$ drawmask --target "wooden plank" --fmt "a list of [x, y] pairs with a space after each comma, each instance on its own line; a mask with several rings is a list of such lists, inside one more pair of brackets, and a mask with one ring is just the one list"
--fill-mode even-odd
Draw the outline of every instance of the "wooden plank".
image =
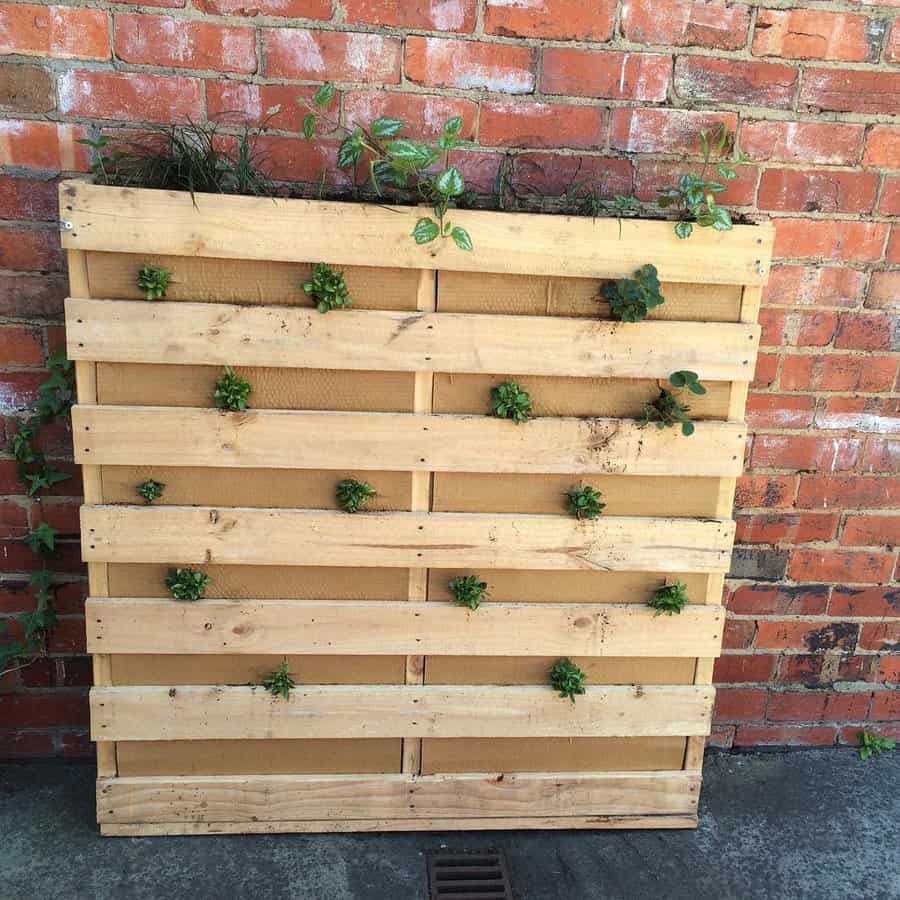
[[287, 701], [273, 696], [260, 686], [103, 687], [91, 689], [92, 737], [93, 741], [296, 738], [470, 737], [686, 736], [708, 734], [714, 691], [710, 686], [592, 686], [572, 704], [549, 686], [473, 687], [414, 685], [360, 686], [297, 686]]
[[323, 201], [212, 195], [100, 186], [80, 181], [63, 181], [60, 186], [60, 212], [74, 227], [60, 232], [63, 248], [74, 249], [305, 262], [323, 260], [340, 265], [371, 265], [374, 252], [392, 267], [597, 277], [627, 277], [652, 259], [663, 281], [756, 284], [765, 281], [774, 234], [772, 225], [737, 226], [726, 234], [698, 228], [688, 243], [677, 238], [671, 222], [456, 210], [453, 223], [467, 228], [475, 246], [473, 253], [459, 250], [449, 239], [418, 246], [410, 237], [423, 208]]
[[654, 518], [603, 517], [583, 522], [570, 517], [401, 512], [349, 514], [343, 512], [244, 508], [87, 506], [81, 509], [82, 555], [86, 562], [160, 562], [172, 564], [230, 564], [356, 566], [535, 569], [657, 570], [663, 560], [671, 571], [690, 572], [723, 570], [728, 568], [734, 531], [734, 521]]
[[160, 823], [175, 821], [184, 823], [250, 821], [306, 821], [325, 818], [346, 819], [481, 819], [519, 817], [567, 817], [614, 815], [693, 815], [697, 810], [700, 773], [671, 771], [654, 773], [549, 773], [508, 775], [488, 774], [419, 776], [398, 775], [336, 776], [140, 777], [101, 779], [97, 784], [98, 818], [103, 824]]
[[143, 301], [69, 299], [65, 302], [69, 358], [112, 362], [348, 369], [357, 370], [533, 374], [555, 376], [667, 378], [671, 372], [688, 367], [706, 381], [749, 380], [761, 329], [755, 324], [741, 324], [651, 321], [636, 324], [571, 318], [455, 314], [451, 313], [344, 310], [333, 316], [302, 308], [257, 307], [204, 303], [150, 303]]
[[363, 655], [395, 655], [415, 651], [420, 655], [583, 656], [693, 657], [718, 655], [724, 620], [723, 608], [694, 604], [675, 617], [657, 617], [649, 606], [634, 604], [517, 604], [486, 602], [476, 611], [442, 602], [370, 601], [208, 600], [181, 604], [168, 599], [87, 599], [88, 652], [126, 654], [156, 653], [187, 654], [255, 653], [262, 654], [323, 653]]
[[746, 427], [740, 422], [697, 422], [694, 434], [686, 439], [678, 429], [641, 428], [634, 420], [539, 417], [521, 425], [487, 416], [257, 410], [225, 414], [213, 409], [125, 406], [77, 406], [72, 409], [76, 461], [89, 464], [218, 467], [485, 472], [567, 474], [598, 473], [640, 475], [735, 476], [742, 471]]

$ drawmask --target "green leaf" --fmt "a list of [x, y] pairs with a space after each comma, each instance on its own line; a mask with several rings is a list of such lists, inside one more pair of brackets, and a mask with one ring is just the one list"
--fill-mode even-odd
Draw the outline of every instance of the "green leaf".
[[316, 118], [314, 114], [308, 113], [303, 117], [302, 124], [302, 131], [303, 135], [307, 140], [312, 138], [315, 132]]
[[315, 93], [313, 97], [313, 103], [320, 108], [326, 108], [334, 98], [335, 90], [332, 82], [325, 82]]
[[384, 137], [391, 137], [396, 134], [404, 127], [405, 123], [403, 120], [387, 117], [381, 117], [372, 122], [370, 127], [372, 134], [379, 138]]
[[695, 379], [697, 375], [682, 370], [672, 373], [669, 378], [671, 384], [676, 387], [684, 387], [688, 380], [687, 375], [693, 375]]
[[682, 432], [684, 436], [690, 436], [694, 433], [695, 429], [694, 423], [689, 420], [687, 420], [682, 422]]
[[404, 138], [400, 138], [389, 142], [385, 148], [388, 155], [392, 158], [399, 161], [406, 161], [412, 163], [418, 163], [429, 156], [427, 149], [421, 144], [412, 140]]
[[458, 225], [451, 230], [451, 237], [459, 248], [463, 250], [470, 251], [474, 248], [470, 237], [467, 231]]
[[681, 239], [685, 239], [689, 238], [692, 232], [693, 228], [691, 223], [683, 221], [679, 221], [675, 226], [675, 234]]
[[432, 241], [438, 237], [440, 233], [439, 224], [429, 217], [423, 217], [418, 220], [412, 233], [413, 237], [418, 244], [424, 244]]
[[341, 144], [338, 151], [337, 163], [340, 168], [348, 168], [353, 166], [358, 162], [361, 157], [363, 149], [361, 145], [352, 136], [345, 139]]
[[454, 166], [446, 169], [437, 176], [435, 183], [436, 188], [441, 194], [451, 197], [459, 196], [465, 190], [463, 177], [459, 169]]
[[448, 119], [444, 124], [444, 135], [454, 136], [458, 135], [462, 128], [463, 124], [463, 120], [461, 116], [455, 116]]

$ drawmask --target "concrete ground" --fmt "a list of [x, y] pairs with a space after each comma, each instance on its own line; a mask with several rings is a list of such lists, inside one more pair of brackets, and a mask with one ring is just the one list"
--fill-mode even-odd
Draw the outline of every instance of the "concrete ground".
[[847, 900], [898, 900], [900, 896], [900, 751], [865, 764], [851, 750], [810, 750], [746, 755], [707, 754], [699, 830], [685, 831], [437, 833], [146, 838], [100, 838], [94, 825], [93, 768], [85, 765], [48, 764], [0, 765], [0, 900], [348, 900], [426, 900], [425, 852], [431, 849], [502, 849], [507, 853], [516, 900], [660, 900], [841, 898]]

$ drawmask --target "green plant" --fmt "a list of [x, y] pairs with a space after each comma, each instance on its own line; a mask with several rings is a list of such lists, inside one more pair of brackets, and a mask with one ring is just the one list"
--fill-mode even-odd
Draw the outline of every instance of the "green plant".
[[312, 297], [319, 312], [324, 313], [339, 307], [349, 307], [352, 303], [352, 299], [349, 294], [343, 273], [337, 272], [324, 262], [320, 262], [315, 265], [312, 275], [303, 285], [303, 290]]
[[[321, 123], [343, 136], [338, 150], [337, 163], [340, 168], [356, 171], [365, 157], [369, 179], [375, 191], [381, 195], [383, 187], [406, 189], [411, 187], [417, 192], [419, 199], [433, 207], [434, 218], [428, 216], [419, 218], [411, 235], [418, 244], [428, 243], [439, 237], [452, 239], [461, 250], [472, 250], [472, 242], [468, 232], [447, 219], [449, 209], [456, 206], [466, 192], [463, 175], [458, 167], [450, 165], [450, 152], [465, 144], [459, 136], [463, 125], [462, 117], [456, 116], [447, 119], [435, 146], [425, 142], [397, 136], [407, 123], [398, 118], [380, 117], [365, 126], [354, 123], [346, 127], [325, 113], [335, 97], [334, 85], [329, 82], [318, 89], [311, 102], [299, 96], [297, 100], [309, 110], [302, 121], [303, 136], [311, 140]], [[435, 174], [433, 168], [440, 160], [443, 167]]]
[[601, 502], [602, 493], [590, 486], [586, 485], [579, 488], [574, 488], [566, 493], [568, 500], [569, 512], [578, 519], [596, 519], [605, 507], [605, 503]]
[[563, 698], [568, 697], [574, 704], [576, 695], [581, 695], [585, 694], [586, 673], [576, 665], [567, 657], [563, 657], [556, 662], [549, 673], [549, 679], [551, 686], [559, 692], [559, 696]]
[[659, 189], [658, 205], [663, 208], [674, 207], [680, 219], [675, 226], [675, 233], [679, 238], [687, 239], [693, 231], [693, 224], [721, 231], [728, 231], [734, 226], [729, 211], [715, 202], [715, 195], [726, 190], [727, 185], [722, 182], [737, 179], [737, 173], [734, 167], [724, 160], [716, 164], [716, 173], [721, 181], [711, 179], [707, 177], [713, 154], [720, 157], [725, 153], [733, 151], [735, 164], [743, 164], [749, 160], [749, 156], [735, 146], [735, 135], [722, 123], [711, 132], [704, 130], [700, 131], [700, 143], [703, 156], [703, 165], [699, 174], [687, 173], [681, 175], [676, 186]]
[[450, 580], [448, 584], [449, 589], [454, 596], [454, 600], [458, 605], [467, 607], [473, 610], [477, 609], [485, 598], [486, 600], [488, 584], [474, 575], [466, 576], [458, 576]]
[[532, 403], [529, 393], [523, 389], [517, 382], [507, 381], [492, 388], [491, 393], [492, 403], [491, 410], [493, 415], [500, 418], [510, 418], [518, 425], [528, 420], [532, 411]]
[[635, 271], [635, 279], [620, 279], [605, 283], [601, 289], [602, 296], [609, 302], [611, 315], [615, 318], [627, 322], [636, 322], [647, 318], [649, 310], [663, 304], [665, 298], [661, 295], [657, 269], [651, 264], [647, 264]]
[[25, 542], [34, 553], [41, 557], [48, 557], [54, 552], [57, 533], [55, 529], [46, 522], [42, 521], [31, 531], [25, 536]]
[[882, 753], [894, 750], [896, 745], [896, 739], [865, 730], [860, 730], [858, 734], [859, 744], [859, 755], [861, 760], [865, 761], [875, 756], [880, 756]]
[[171, 280], [172, 274], [168, 269], [149, 264], [143, 266], [139, 271], [137, 283], [139, 288], [144, 291], [147, 300], [155, 300], [165, 298]]
[[376, 491], [370, 484], [353, 478], [340, 480], [336, 489], [336, 497], [339, 507], [349, 513], [355, 513], [369, 501], [372, 497], [376, 496]]
[[207, 574], [188, 568], [177, 568], [169, 571], [164, 582], [175, 600], [182, 601], [196, 601], [202, 599], [212, 580]]
[[697, 373], [689, 370], [680, 370], [671, 374], [669, 378], [670, 383], [675, 387], [685, 387], [694, 394], [703, 395], [707, 393], [706, 387], [699, 382]]
[[680, 614], [688, 602], [687, 590], [685, 585], [677, 580], [674, 584], [665, 585], [657, 589], [648, 601], [648, 605], [656, 611], [655, 616], [663, 614], [671, 615]]
[[230, 411], [244, 411], [247, 407], [247, 399], [251, 391], [251, 384], [236, 374], [230, 367], [226, 367], [224, 375], [216, 380], [213, 397], [218, 408]]
[[151, 479], [147, 479], [136, 487], [136, 493], [144, 499], [147, 505], [162, 497], [165, 486], [165, 484]]
[[[690, 407], [682, 402], [669, 390], [660, 385], [660, 394], [655, 400], [647, 402], [644, 406], [641, 421], [643, 425], [655, 422], [659, 428], [668, 427], [680, 423], [683, 435], [688, 436], [694, 433], [695, 427], [688, 415]], [[670, 384], [674, 387], [685, 387], [694, 394], [701, 395], [707, 393], [706, 389], [698, 379], [697, 373], [687, 370], [680, 370], [670, 375]]]
[[274, 696], [283, 698], [285, 700], [289, 699], [291, 690], [296, 686], [296, 684], [290, 672], [287, 660], [285, 657], [277, 669], [266, 677], [263, 682], [264, 687]]

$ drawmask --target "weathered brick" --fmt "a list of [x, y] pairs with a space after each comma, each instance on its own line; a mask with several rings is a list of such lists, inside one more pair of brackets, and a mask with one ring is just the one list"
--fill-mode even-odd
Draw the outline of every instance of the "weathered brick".
[[230, 124], [234, 123], [266, 126], [283, 131], [301, 132], [303, 116], [309, 111], [295, 99], [305, 94], [310, 100], [315, 88], [303, 89], [295, 85], [259, 84], [229, 80], [205, 80], [207, 112], [209, 119]]
[[900, 415], [898, 415], [897, 401], [890, 398], [876, 397], [829, 397], [815, 415], [816, 425], [822, 429], [849, 429], [871, 433], [894, 433], [900, 431]]
[[900, 167], [900, 125], [877, 124], [872, 126], [867, 135], [863, 160], [864, 165], [896, 169]]
[[900, 719], [900, 691], [886, 690], [875, 691], [873, 695], [870, 713], [871, 720], [876, 721], [890, 721]]
[[826, 346], [831, 342], [838, 320], [837, 313], [829, 311], [797, 311], [765, 307], [760, 310], [759, 320], [762, 330], [760, 342], [762, 346]]
[[621, 29], [626, 39], [639, 43], [672, 46], [700, 46], [716, 49], [733, 50], [741, 48], [746, 42], [750, 19], [750, 9], [747, 5], [709, 2], [702, 0], [631, 0], [622, 7]]
[[[635, 195], [639, 200], [652, 201], [658, 199], [658, 189], [677, 184], [686, 167], [684, 163], [650, 159], [641, 159], [637, 165], [635, 180]], [[726, 183], [726, 190], [717, 195], [717, 203], [728, 206], [753, 205], [756, 191], [757, 171], [755, 167], [743, 165], [736, 168], [737, 178]]]
[[598, 0], [589, 4], [576, 0], [539, 0], [539, 2], [511, 3], [507, 0], [485, 0], [485, 29], [489, 34], [547, 39], [605, 41], [611, 37], [616, 11], [616, 0]]
[[675, 89], [679, 96], [686, 99], [703, 100], [784, 108], [789, 108], [792, 102], [798, 75], [796, 68], [785, 64], [727, 59], [719, 59], [696, 56], [678, 57], [675, 67]]
[[[900, 617], [900, 588], [853, 588], [835, 584], [828, 609], [830, 615], [835, 616], [864, 617]], [[897, 527], [897, 517], [888, 516], [884, 519], [894, 520], [894, 526]]]
[[900, 263], [900, 226], [894, 225], [891, 229], [891, 231], [885, 253], [885, 260], [889, 263]]
[[747, 403], [746, 414], [748, 425], [753, 428], [765, 428], [804, 429], [812, 423], [815, 406], [814, 397], [809, 397], [785, 394], [755, 393], [750, 392]]
[[889, 473], [900, 474], [900, 440], [893, 440], [886, 438], [868, 437], [860, 469], [862, 472], [877, 473]]
[[55, 747], [53, 735], [47, 732], [19, 731], [8, 729], [0, 729], [0, 758], [8, 760], [45, 759], [54, 755]]
[[812, 435], [772, 435], [760, 434], [755, 437], [750, 461], [754, 467], [771, 468], [836, 471], [853, 469], [859, 460], [863, 441], [857, 438], [831, 438]]
[[895, 19], [891, 28], [885, 48], [885, 61], [889, 63], [900, 63], [900, 25], [898, 25], [898, 20]]
[[707, 113], [677, 109], [618, 107], [612, 110], [610, 132], [610, 145], [615, 149], [633, 153], [671, 153], [696, 154], [700, 151], [699, 132], [704, 129], [711, 131], [723, 123], [732, 130], [737, 126], [737, 116], [732, 113]]
[[40, 66], [0, 63], [0, 112], [9, 114], [30, 113], [46, 113], [55, 109], [56, 103], [53, 85], [48, 70]]
[[797, 581], [810, 580], [881, 584], [890, 579], [894, 563], [893, 554], [859, 551], [804, 549], [797, 549], [792, 552], [788, 573], [789, 577]]
[[806, 721], [810, 722], [822, 719], [824, 715], [826, 696], [823, 692], [785, 691], [773, 691], [769, 696], [766, 718], [770, 721], [775, 722], [791, 721], [796, 722]]
[[460, 136], [468, 141], [472, 138], [478, 117], [478, 105], [472, 101], [456, 97], [379, 91], [352, 91], [344, 96], [344, 115], [347, 122], [368, 123], [381, 116], [388, 116], [404, 120], [408, 124], [401, 133], [424, 139], [433, 139], [440, 134], [447, 119], [458, 115], [464, 120]]
[[900, 176], [886, 176], [883, 183], [881, 195], [878, 206], [878, 210], [881, 215], [892, 216], [900, 216]]
[[894, 684], [900, 683], [900, 654], [896, 655], [880, 657], [877, 672], [877, 680], [881, 682], [893, 683]]
[[42, 693], [32, 692], [27, 694], [0, 695], [0, 719], [6, 727], [34, 728], [84, 725], [88, 724], [89, 719], [87, 697], [86, 693]]
[[755, 623], [751, 620], [744, 620], [729, 618], [725, 622], [723, 637], [723, 648], [728, 650], [739, 649], [748, 649], [752, 646], [755, 635]]
[[821, 258], [854, 262], [874, 261], [881, 258], [888, 229], [885, 223], [843, 220], [816, 220], [800, 218], [780, 218], [775, 221], [776, 237], [774, 252], [778, 258]]
[[898, 321], [895, 316], [872, 313], [841, 313], [835, 343], [835, 348], [846, 349], [877, 350], [895, 350], [900, 348], [900, 334], [898, 334]]
[[767, 693], [765, 689], [723, 687], [716, 690], [714, 714], [716, 721], [726, 722], [762, 721], [765, 716]]
[[43, 350], [40, 331], [33, 326], [21, 325], [6, 325], [0, 327], [0, 367], [5, 368], [17, 366], [32, 367], [41, 366], [43, 362]]
[[333, 142], [316, 141], [273, 135], [264, 135], [257, 139], [257, 148], [266, 161], [266, 168], [272, 177], [278, 180], [312, 183], [319, 183], [325, 171], [327, 183], [348, 186], [350, 182], [350, 174], [337, 168], [337, 144]]
[[894, 115], [900, 114], [900, 73], [870, 70], [819, 68], [807, 68], [804, 72], [799, 98], [801, 104], [822, 110]]
[[760, 650], [802, 650], [808, 653], [818, 654], [836, 650], [851, 652], [855, 650], [859, 635], [860, 626], [856, 623], [827, 621], [813, 621], [806, 619], [779, 620], [757, 620], [756, 625], [755, 649]]
[[894, 619], [889, 621], [866, 623], [862, 625], [859, 642], [860, 649], [895, 653], [900, 652], [900, 619]]
[[55, 231], [39, 230], [14, 227], [0, 228], [0, 268], [27, 271], [44, 270], [57, 271], [62, 268], [62, 257], [58, 235]]
[[[900, 516], [877, 515], [849, 515], [846, 520], [841, 539], [841, 543], [848, 546], [895, 546], [900, 545]], [[897, 610], [900, 615], [900, 605]]]
[[756, 161], [776, 161], [805, 164], [842, 165], [853, 165], [859, 159], [866, 126], [846, 123], [779, 121], [750, 121], [742, 124], [740, 134], [740, 146]]
[[391, 84], [400, 83], [400, 69], [401, 45], [398, 38], [358, 32], [314, 31], [301, 28], [263, 28], [261, 32], [263, 45], [264, 71], [265, 76], [290, 79], [325, 80]]
[[751, 473], [741, 475], [737, 481], [735, 499], [735, 507], [740, 508], [782, 508], [792, 506], [799, 481], [797, 475], [760, 475]]
[[861, 356], [836, 354], [814, 356], [792, 355], [785, 357], [779, 386], [785, 390], [810, 391], [887, 391], [892, 388], [897, 374], [898, 360], [893, 356]]
[[881, 271], [872, 273], [865, 303], [865, 307], [900, 311], [900, 271]]
[[57, 184], [54, 180], [6, 175], [0, 175], [0, 219], [54, 220], [58, 218]]
[[63, 313], [63, 302], [68, 293], [68, 280], [64, 275], [51, 273], [36, 275], [15, 273], [17, 274], [0, 274], [0, 315], [15, 317], [59, 318]]
[[[278, 17], [328, 20], [332, 17], [332, 0], [194, 0], [193, 5], [204, 12], [216, 15], [251, 17], [258, 15]], [[172, 5], [183, 6], [185, 0], [176, 0]], [[168, 5], [168, 2], [158, 2], [150, 5]]]
[[843, 476], [818, 475], [814, 476], [802, 476], [796, 504], [798, 508], [820, 509], [892, 508], [900, 502], [900, 478], [843, 475]]
[[780, 305], [820, 306], [827, 307], [858, 307], [866, 285], [867, 272], [843, 266], [812, 266], [783, 264], [773, 266], [763, 293], [763, 302]]
[[829, 541], [835, 537], [838, 521], [838, 514], [802, 513], [790, 513], [788, 514], [740, 515], [736, 519], [736, 542], [741, 543], [749, 543], [793, 545], [819, 541]]
[[738, 586], [728, 601], [728, 610], [740, 615], [820, 615], [825, 613], [829, 589], [827, 585], [766, 585], [755, 584]]
[[466, 33], [473, 32], [476, 19], [476, 0], [425, 0], [415, 3], [410, 3], [403, 0], [342, 0], [345, 21], [349, 23], [359, 22], [392, 27]]
[[564, 147], [584, 149], [599, 147], [605, 139], [606, 111], [600, 107], [549, 103], [510, 102], [483, 102], [481, 112], [479, 134], [481, 144], [491, 146]]
[[777, 377], [777, 372], [778, 362], [780, 358], [778, 354], [761, 352], [757, 354], [754, 376], [751, 386], [756, 389], [763, 389], [772, 385]]
[[16, 4], [2, 3], [0, 7], [0, 53], [56, 58], [74, 58], [98, 60], [108, 60], [110, 56], [107, 13], [103, 10], [80, 7], [33, 4]]
[[659, 54], [593, 50], [568, 47], [549, 47], [544, 50], [541, 83], [543, 93], [590, 97], [647, 101], [663, 101], [666, 97], [671, 71], [671, 57]]
[[873, 61], [877, 58], [884, 29], [882, 21], [859, 14], [834, 12], [817, 9], [794, 9], [786, 10], [760, 9], [756, 21], [752, 51], [756, 55], [796, 59], [811, 59], [853, 61]]
[[737, 728], [734, 739], [734, 746], [757, 746], [780, 745], [813, 746], [831, 746], [836, 742], [837, 730], [833, 725], [786, 726], [764, 725], [742, 725]]
[[406, 77], [414, 83], [435, 87], [491, 90], [511, 94], [532, 93], [535, 85], [535, 52], [528, 47], [411, 36], [407, 38], [404, 67]]
[[773, 654], [739, 654], [731, 653], [720, 656], [715, 663], [713, 680], [715, 684], [731, 683], [765, 682], [774, 677], [777, 656]]
[[47, 170], [85, 171], [89, 164], [89, 154], [86, 147], [76, 142], [87, 134], [82, 126], [59, 123], [17, 120], [1, 120], [0, 125], [0, 164]]
[[547, 196], [559, 196], [574, 187], [595, 191], [604, 199], [610, 199], [618, 194], [629, 196], [633, 193], [633, 172], [630, 160], [586, 155], [543, 153], [520, 153], [512, 157], [512, 178], [519, 184], [525, 184]]
[[816, 170], [766, 169], [760, 181], [758, 199], [758, 208], [776, 211], [866, 213], [871, 212], [874, 207], [878, 185], [878, 176], [873, 173], [843, 171], [827, 169]]
[[785, 549], [771, 549], [752, 547], [735, 547], [733, 553], [728, 577], [738, 579], [747, 579], [763, 581], [781, 581], [785, 576], [789, 555], [789, 551]]

